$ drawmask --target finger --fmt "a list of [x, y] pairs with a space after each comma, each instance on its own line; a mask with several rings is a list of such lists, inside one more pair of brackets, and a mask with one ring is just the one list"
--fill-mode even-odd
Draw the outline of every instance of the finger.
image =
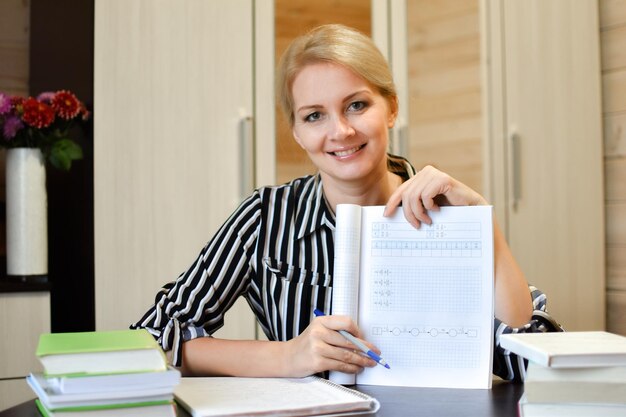
[[398, 187], [392, 194], [387, 203], [383, 212], [383, 216], [387, 217], [392, 216], [402, 200], [403, 193], [408, 183], [405, 182]]
[[356, 324], [351, 320], [349, 316], [338, 315], [334, 316], [325, 316], [314, 319], [326, 319], [324, 320], [319, 320], [323, 327], [329, 331], [316, 331], [312, 329], [318, 336], [318, 338], [330, 345], [353, 350], [357, 350], [360, 348], [355, 345], [348, 339], [342, 335], [339, 331], [342, 330], [349, 333], [369, 348], [379, 354], [380, 350], [373, 344], [363, 339], [362, 333]]
[[376, 362], [368, 356], [360, 351], [361, 350], [351, 349], [335, 348], [332, 353], [331, 359], [332, 359], [354, 366], [360, 367], [360, 368], [376, 366]]
[[[361, 368], [375, 366], [376, 362], [359, 350], [356, 346], [349, 342], [344, 340], [342, 343], [347, 347], [340, 347], [336, 345], [325, 343], [322, 340], [315, 344], [314, 351], [318, 357], [324, 358], [323, 362], [334, 361], [341, 362]], [[331, 366], [327, 364], [323, 366]]]
[[418, 228], [421, 226], [421, 222], [419, 218], [415, 214], [418, 209], [413, 207], [416, 203], [414, 199], [411, 199], [407, 194], [403, 199], [403, 203], [402, 208], [404, 215], [405, 219], [412, 225], [416, 228]]
[[[411, 224], [417, 228], [419, 228], [422, 222], [428, 224], [432, 222], [422, 202], [422, 196], [421, 185], [417, 184], [418, 185], [411, 188], [413, 189], [405, 194], [405, 200], [403, 200], [403, 205], [405, 212], [405, 217]], [[413, 218], [417, 219], [413, 222], [410, 220]]]
[[335, 333], [340, 330], [344, 330], [353, 335], [360, 337], [360, 331], [358, 327], [354, 321], [348, 316], [344, 315], [329, 315], [318, 317], [316, 320], [326, 328], [335, 331]]

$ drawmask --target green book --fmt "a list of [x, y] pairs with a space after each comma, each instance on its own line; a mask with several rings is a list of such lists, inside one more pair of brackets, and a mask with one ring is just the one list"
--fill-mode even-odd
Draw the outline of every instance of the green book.
[[43, 417], [140, 417], [176, 417], [176, 409], [173, 401], [157, 401], [132, 404], [124, 404], [105, 407], [83, 407], [64, 409], [52, 410], [48, 408], [37, 398], [35, 402], [37, 408]]
[[41, 334], [36, 352], [36, 355], [44, 367], [45, 376], [72, 375], [91, 375], [123, 373], [165, 371], [167, 367], [165, 355], [155, 339], [144, 329], [138, 330], [101, 331], [91, 332], [57, 333]]

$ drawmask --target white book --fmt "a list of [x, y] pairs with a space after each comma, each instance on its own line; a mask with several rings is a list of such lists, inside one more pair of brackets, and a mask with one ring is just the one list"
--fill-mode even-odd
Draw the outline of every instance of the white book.
[[85, 407], [108, 406], [126, 404], [136, 404], [150, 402], [165, 402], [173, 400], [173, 387], [160, 387], [148, 389], [141, 386], [137, 386], [133, 389], [129, 389], [105, 392], [98, 392], [67, 394], [55, 394], [48, 391], [46, 380], [41, 374], [30, 374], [26, 379], [27, 383], [35, 393], [43, 405], [50, 410], [69, 408]]
[[491, 388], [493, 338], [493, 290], [494, 286], [493, 255], [493, 223], [491, 206], [443, 207], [437, 212], [429, 212], [433, 224], [422, 224], [418, 230], [407, 222], [400, 207], [392, 217], [383, 217], [383, 206], [367, 207], [344, 204], [337, 207], [335, 238], [332, 314], [348, 315], [358, 324], [366, 339], [378, 347], [390, 369], [379, 366], [368, 368], [358, 375], [331, 372], [330, 379], [341, 384], [352, 384], [460, 388]]
[[252, 378], [230, 377], [207, 377], [183, 378], [175, 391], [176, 401], [194, 417], [241, 416], [290, 416], [333, 415], [375, 413], [380, 407], [378, 400], [365, 394], [314, 376], [303, 378]]
[[49, 377], [45, 378], [46, 391], [52, 394], [59, 394], [98, 393], [125, 390], [133, 390], [140, 386], [144, 389], [149, 389], [169, 387], [172, 391], [174, 386], [178, 384], [181, 376], [179, 370], [172, 368], [167, 369], [169, 370], [157, 372], [145, 372], [118, 374], [89, 376], [71, 376]]
[[626, 337], [603, 331], [583, 331], [579, 332], [530, 333], [518, 334], [503, 334], [500, 338], [501, 347], [538, 364], [549, 367], [594, 367], [626, 365]]
[[609, 404], [620, 404], [626, 407], [626, 366], [595, 367], [577, 368], [561, 368], [545, 367], [533, 362], [529, 362], [524, 383], [524, 392], [529, 402], [540, 402], [549, 403], [560, 402], [596, 404], [600, 403]]
[[531, 402], [523, 394], [518, 403], [518, 413], [520, 417], [553, 417], [557, 416], [576, 417], [624, 417], [626, 414], [626, 406], [622, 404], [596, 404], [553, 402], [548, 403], [542, 402]]

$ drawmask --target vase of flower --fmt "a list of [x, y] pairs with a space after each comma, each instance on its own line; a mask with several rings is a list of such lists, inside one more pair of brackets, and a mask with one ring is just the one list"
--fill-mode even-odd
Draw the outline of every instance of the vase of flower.
[[7, 275], [11, 277], [17, 277], [21, 280], [46, 280], [48, 271], [47, 212], [47, 202], [45, 160], [41, 150], [37, 148], [13, 148], [6, 151], [6, 205]]
[[73, 161], [82, 159], [82, 148], [70, 138], [70, 131], [73, 125], [82, 123], [90, 116], [84, 104], [72, 93], [66, 90], [61, 90], [56, 92], [45, 92], [35, 98], [29, 97], [10, 96], [0, 92], [0, 146], [6, 148], [6, 246], [7, 276], [17, 277], [22, 281], [46, 281], [48, 272], [47, 226], [46, 160], [54, 166], [62, 170], [69, 170]]

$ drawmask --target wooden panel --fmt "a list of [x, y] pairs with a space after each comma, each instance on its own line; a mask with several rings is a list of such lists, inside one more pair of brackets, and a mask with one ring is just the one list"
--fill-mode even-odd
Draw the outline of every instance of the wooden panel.
[[604, 29], [608, 27], [621, 24], [626, 23], [626, 0], [599, 0], [599, 11], [600, 27]]
[[0, 411], [1, 411], [19, 404], [26, 401], [36, 398], [35, 394], [22, 377], [21, 379], [7, 380], [0, 380]]
[[433, 72], [461, 66], [465, 66], [475, 64], [480, 58], [480, 51], [479, 40], [477, 36], [473, 36], [463, 38], [459, 40], [424, 48], [422, 48], [418, 45], [408, 45], [410, 58], [409, 67], [413, 72], [424, 73]]
[[412, 138], [411, 143], [413, 145], [438, 146], [436, 145], [447, 146], [452, 141], [457, 141], [461, 139], [476, 138], [480, 138], [481, 126], [481, 119], [474, 117], [469, 117], [465, 118], [451, 118], [429, 122], [425, 122], [413, 127], [410, 132]]
[[0, 40], [6, 42], [19, 43], [28, 47], [29, 37], [29, 28], [30, 8], [29, 1], [21, 0], [4, 0], [0, 2]]
[[603, 71], [613, 70], [626, 67], [626, 26], [618, 26], [605, 31], [601, 33], [601, 47], [602, 67]]
[[607, 329], [608, 331], [626, 336], [626, 291], [607, 291]]
[[[323, 0], [312, 2], [305, 0], [275, 0], [275, 52], [277, 61], [290, 42], [296, 37], [321, 24], [338, 23], [352, 27], [368, 35], [371, 33], [371, 6], [370, 1], [354, 0]], [[277, 119], [276, 134], [276, 183], [283, 183], [300, 176], [315, 173], [316, 169], [305, 152], [294, 140], [290, 129], [281, 110], [277, 105], [276, 110]]]
[[425, 95], [445, 95], [462, 91], [475, 91], [480, 82], [480, 68], [478, 62], [471, 65], [450, 68], [446, 70], [435, 73], [423, 74], [414, 74], [411, 70], [409, 71], [410, 83], [410, 93], [411, 97]]
[[602, 65], [605, 72], [603, 79], [605, 180], [607, 254], [606, 258], [607, 278], [607, 330], [626, 335], [626, 243], [626, 197], [626, 58], [626, 0], [599, 0], [600, 24], [604, 30], [601, 35], [602, 49]]
[[371, 28], [370, 2], [359, 0], [320, 0], [313, 2], [302, 0], [275, 0], [275, 32], [277, 40], [277, 53], [282, 53], [283, 49], [278, 49], [279, 44], [285, 47], [295, 37], [319, 25], [331, 23], [340, 23], [357, 29], [369, 35]]
[[[408, 44], [410, 49], [415, 48], [425, 48], [432, 47], [465, 38], [477, 36], [479, 21], [478, 9], [473, 9], [463, 14], [451, 16], [445, 19], [439, 20], [432, 22], [420, 23], [412, 20], [412, 16], [418, 16], [422, 11], [418, 8], [414, 8], [410, 2], [407, 6], [407, 29], [409, 40]], [[478, 2], [474, 1], [477, 7]]]
[[617, 290], [626, 291], [626, 245], [620, 245], [618, 246], [607, 246], [607, 256], [606, 260], [607, 264], [607, 290]]
[[465, 15], [470, 12], [476, 12], [478, 8], [478, 2], [471, 0], [439, 0], [435, 1], [429, 0], [407, 0], [408, 8], [413, 12], [409, 14], [409, 23], [421, 24], [435, 20], [443, 20], [448, 19], [457, 15]]
[[0, 79], [6, 79], [7, 81], [17, 82], [27, 84], [29, 70], [28, 66], [29, 62], [28, 56], [29, 52], [28, 45], [23, 45], [11, 43], [5, 43], [0, 41]]
[[482, 172], [482, 150], [481, 139], [482, 133], [480, 67], [480, 49], [478, 0], [445, 2], [407, 1], [408, 72], [409, 108], [409, 159], [418, 169], [427, 164], [432, 164], [478, 191], [482, 192], [483, 177]]
[[[604, 122], [604, 153], [605, 157], [626, 157], [626, 112], [607, 114], [605, 111]], [[611, 94], [611, 90], [606, 90], [604, 94]]]
[[[509, 243], [528, 280], [547, 293], [550, 311], [570, 330], [604, 329], [605, 325], [605, 264], [603, 219], [604, 215], [601, 98], [600, 90], [599, 33], [597, 17], [597, 3], [593, 0], [571, 2], [567, 0], [528, 0], [521, 2], [504, 2], [504, 20], [501, 24], [505, 33], [504, 59], [506, 63], [506, 131], [495, 132], [494, 140], [503, 140], [508, 132], [517, 132], [520, 143], [516, 155], [494, 155], [494, 158], [509, 158], [509, 178], [513, 177], [513, 161], [519, 161], [518, 179], [522, 189], [516, 208], [509, 211]], [[507, 191], [512, 195], [512, 181]]]
[[626, 202], [626, 157], [621, 158], [611, 159], [605, 159], [605, 199], [610, 202], [620, 201], [622, 202]]
[[479, 118], [481, 113], [480, 102], [480, 90], [466, 91], [447, 95], [425, 96], [415, 96], [411, 98], [410, 105], [410, 118], [414, 121], [424, 122], [436, 120], [455, 119], [472, 116]]
[[607, 245], [613, 245], [626, 246], [626, 202], [615, 203], [609, 202], [606, 205], [606, 239]]
[[605, 73], [602, 78], [603, 98], [603, 113], [626, 112], [626, 70], [621, 70], [619, 71]]
[[[141, 317], [153, 300], [158, 289], [186, 269], [213, 234], [249, 190], [241, 191], [240, 132], [243, 116], [252, 115], [253, 103], [252, 0], [210, 2], [198, 0], [126, 1], [98, 0], [96, 4], [95, 61], [94, 91], [98, 117], [94, 121], [96, 330], [124, 328]], [[233, 333], [254, 338], [254, 322], [249, 314], [240, 322], [228, 321]]]
[[3, 337], [0, 343], [0, 357], [4, 358], [0, 363], [0, 378], [24, 377], [31, 372], [37, 372], [42, 370], [41, 366], [35, 355], [40, 333], [50, 332], [50, 296], [48, 292], [35, 293], [0, 293], [0, 333]]
[[9, 94], [21, 95], [24, 96], [28, 94], [29, 58], [29, 28], [30, 6], [28, 1], [18, 0], [6, 0], [0, 2], [0, 90]]

